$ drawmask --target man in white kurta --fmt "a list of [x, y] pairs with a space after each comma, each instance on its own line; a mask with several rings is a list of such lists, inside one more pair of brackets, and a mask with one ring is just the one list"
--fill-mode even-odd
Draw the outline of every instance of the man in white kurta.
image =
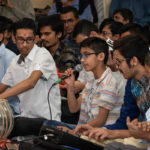
[[[33, 30], [29, 28], [21, 28], [16, 28], [15, 38], [16, 44], [21, 54], [15, 57], [9, 67], [0, 85], [0, 99], [7, 98], [15, 95], [19, 95], [18, 96], [20, 100], [20, 105], [21, 117], [36, 118], [43, 118], [47, 119], [60, 120], [61, 110], [60, 108], [61, 104], [60, 93], [58, 85], [55, 86], [49, 91], [52, 85], [57, 79], [57, 75], [55, 63], [52, 57], [48, 51], [44, 48], [40, 48], [34, 44], [35, 35]], [[29, 19], [21, 21], [21, 25], [26, 24], [30, 26], [33, 22]], [[8, 90], [6, 90], [9, 86], [13, 87]]]

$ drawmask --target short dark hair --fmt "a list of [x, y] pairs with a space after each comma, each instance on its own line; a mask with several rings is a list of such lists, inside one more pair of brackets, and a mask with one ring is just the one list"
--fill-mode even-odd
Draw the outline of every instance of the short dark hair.
[[1, 22], [4, 26], [4, 29], [7, 30], [9, 31], [7, 32], [11, 32], [12, 31], [12, 27], [13, 21], [10, 19], [4, 16], [0, 16], [0, 24]]
[[115, 22], [113, 19], [109, 18], [108, 18], [104, 20], [100, 26], [100, 30], [99, 28], [101, 34], [102, 33], [103, 28], [107, 26], [109, 26], [110, 31], [111, 29], [112, 35], [119, 34], [121, 33], [119, 32], [123, 25], [123, 24], [119, 22]]
[[86, 39], [81, 42], [80, 48], [87, 47], [91, 49], [96, 53], [101, 53], [101, 52], [105, 54], [104, 64], [106, 64], [108, 59], [108, 46], [106, 42], [106, 41], [103, 40], [99, 38], [95, 37], [90, 37]]
[[104, 19], [100, 25], [99, 30], [101, 34], [103, 28], [107, 25], [111, 24], [111, 23], [115, 21], [111, 18], [107, 18], [105, 19]]
[[150, 51], [149, 51], [146, 56], [145, 59], [145, 64], [149, 66], [150, 66]]
[[123, 25], [122, 23], [118, 22], [114, 22], [116, 21], [112, 22], [109, 26], [110, 29], [112, 33], [112, 35], [119, 34], [121, 33], [119, 32]]
[[128, 31], [133, 34], [136, 35], [138, 35], [142, 33], [142, 28], [139, 24], [135, 23], [131, 23], [129, 24], [123, 25], [120, 30], [120, 34], [121, 34]]
[[56, 34], [60, 33], [61, 32], [63, 36], [64, 29], [64, 25], [63, 22], [60, 18], [60, 15], [56, 14], [50, 16], [46, 16], [39, 19], [38, 28], [38, 33], [42, 27], [49, 26], [52, 30], [56, 32]]
[[141, 36], [130, 35], [123, 38], [120, 38], [120, 39], [114, 42], [114, 50], [118, 50], [123, 57], [128, 58], [128, 61], [127, 62], [130, 67], [130, 59], [134, 57], [134, 56], [137, 57], [138, 61], [142, 64], [140, 65], [144, 65], [145, 59], [145, 57], [149, 50], [148, 44], [143, 39]]
[[95, 25], [91, 22], [87, 20], [80, 20], [75, 26], [73, 33], [73, 38], [77, 37], [78, 34], [83, 34], [81, 35], [89, 36], [92, 30], [93, 31], [94, 31], [98, 33], [99, 32], [97, 26]]
[[17, 30], [20, 29], [31, 29], [33, 32], [35, 36], [36, 34], [36, 26], [34, 20], [33, 20], [29, 18], [24, 18], [18, 21], [13, 24], [13, 34], [16, 35]]
[[129, 20], [129, 22], [130, 24], [133, 20], [133, 14], [131, 10], [126, 8], [119, 8], [118, 10], [117, 8], [113, 14], [113, 17], [116, 13], [120, 13], [124, 19], [125, 20]]
[[71, 6], [65, 6], [67, 7], [63, 7], [60, 12], [60, 14], [65, 14], [69, 12], [72, 12], [73, 13], [75, 18], [78, 19], [79, 18], [79, 14], [77, 9]]

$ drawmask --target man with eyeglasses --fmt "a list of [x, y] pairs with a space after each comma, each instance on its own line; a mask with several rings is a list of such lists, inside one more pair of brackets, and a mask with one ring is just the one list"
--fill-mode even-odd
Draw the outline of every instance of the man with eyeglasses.
[[[60, 108], [61, 103], [60, 98], [60, 91], [58, 85], [52, 88], [48, 95], [49, 90], [52, 85], [57, 79], [57, 75], [55, 63], [52, 57], [48, 51], [44, 48], [40, 48], [34, 44], [35, 36], [35, 24], [33, 20], [25, 18], [15, 23], [13, 31], [14, 35], [13, 39], [17, 46], [21, 54], [15, 57], [12, 62], [7, 71], [0, 85], [0, 99], [7, 98], [16, 95], [18, 95], [20, 101], [20, 105], [21, 117], [34, 118], [51, 119], [60, 120], [61, 111]], [[6, 90], [9, 86], [13, 87], [6, 91]]]
[[[106, 125], [105, 128], [95, 129], [93, 129], [89, 126], [83, 127], [78, 128], [77, 132], [82, 131], [88, 130], [88, 132], [86, 131], [87, 132], [90, 139], [93, 138], [101, 142], [105, 140], [106, 139], [112, 139], [125, 138], [131, 137], [131, 135], [128, 129], [122, 128], [122, 126], [130, 113], [133, 113], [131, 117], [134, 117], [139, 114], [137, 109], [135, 109], [135, 105], [130, 105], [130, 106], [128, 105], [132, 103], [134, 104], [136, 102], [140, 111], [139, 121], [143, 121], [146, 119], [146, 115], [145, 115], [150, 106], [149, 93], [150, 86], [145, 81], [147, 81], [146, 73], [144, 67], [144, 63], [145, 57], [149, 51], [149, 49], [147, 43], [139, 36], [130, 36], [132, 35], [125, 37], [117, 41], [114, 46], [115, 52], [114, 58], [119, 69], [122, 73], [125, 78], [128, 79], [128, 88], [126, 88], [126, 92], [125, 97], [126, 100], [123, 106], [122, 106], [120, 118], [117, 120], [115, 124], [110, 125]], [[106, 149], [107, 150], [112, 150], [116, 148], [125, 149], [125, 147], [123, 145], [116, 143], [108, 145]], [[132, 143], [136, 142], [137, 143], [137, 147], [140, 146], [145, 146], [139, 144], [138, 145], [139, 141], [134, 139]], [[129, 146], [132, 140], [132, 137], [131, 139], [129, 138], [129, 140], [125, 139], [126, 143], [129, 142]], [[127, 149], [136, 149], [136, 147], [128, 146], [130, 147], [126, 148]], [[131, 99], [126, 99], [129, 98], [129, 94]], [[130, 109], [126, 107], [128, 106], [131, 108]], [[129, 122], [129, 118], [127, 122], [128, 124]], [[124, 142], [123, 139], [122, 142]], [[134, 109], [135, 111], [132, 110]]]

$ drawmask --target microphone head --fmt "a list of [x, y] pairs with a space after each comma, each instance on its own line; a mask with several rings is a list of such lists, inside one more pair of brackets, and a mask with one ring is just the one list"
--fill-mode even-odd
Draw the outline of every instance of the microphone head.
[[74, 71], [80, 72], [83, 68], [84, 67], [80, 64], [79, 64], [75, 66]]

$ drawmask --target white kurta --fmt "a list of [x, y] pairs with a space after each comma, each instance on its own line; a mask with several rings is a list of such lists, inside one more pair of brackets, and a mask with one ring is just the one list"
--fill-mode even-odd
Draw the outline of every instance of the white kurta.
[[[25, 62], [22, 61], [21, 56], [21, 55], [16, 56], [16, 57], [12, 62], [7, 71], [2, 81], [2, 83], [8, 85], [12, 87], [18, 83], [26, 79], [30, 76], [32, 72], [36, 70], [40, 70], [43, 74], [41, 78], [39, 79], [34, 88], [20, 94], [18, 96], [20, 100], [20, 106], [21, 116], [23, 116], [31, 118], [39, 118], [51, 119], [50, 117], [50, 113], [47, 96], [49, 90], [51, 86], [57, 79], [57, 75], [55, 63], [52, 57], [48, 51], [44, 48], [40, 48], [37, 46], [35, 44], [33, 48], [25, 59]], [[50, 94], [50, 98], [49, 96], [50, 102], [52, 115], [52, 119], [60, 121], [61, 109], [61, 102], [60, 91], [58, 85], [52, 88]]]

